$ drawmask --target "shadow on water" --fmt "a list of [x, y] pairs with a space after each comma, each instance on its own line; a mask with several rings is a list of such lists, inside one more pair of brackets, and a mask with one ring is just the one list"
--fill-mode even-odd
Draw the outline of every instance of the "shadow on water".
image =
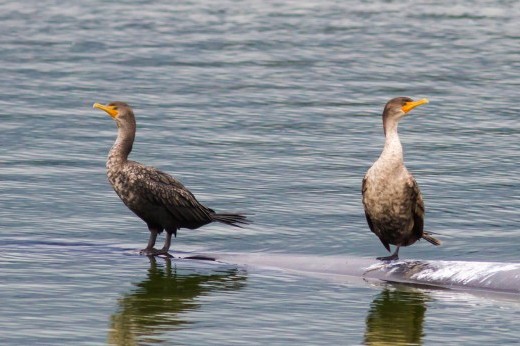
[[158, 264], [154, 257], [150, 257], [150, 267], [144, 280], [135, 284], [135, 289], [118, 299], [118, 311], [111, 316], [108, 343], [115, 345], [135, 345], [143, 343], [161, 343], [160, 333], [164, 331], [170, 331], [183, 328], [183, 326], [192, 323], [183, 318], [182, 313], [200, 308], [197, 298], [209, 294], [213, 291], [235, 291], [245, 287], [246, 276], [244, 272], [236, 268], [213, 268], [205, 266], [186, 266], [178, 267], [176, 262], [168, 258], [164, 259], [164, 264]]
[[426, 304], [430, 299], [429, 295], [422, 291], [405, 287], [399, 286], [400, 287], [384, 288], [382, 292], [377, 295], [372, 302], [366, 320], [366, 329], [364, 339], [364, 345], [421, 345], [423, 335], [423, 324], [425, 317], [425, 313], [427, 309]]

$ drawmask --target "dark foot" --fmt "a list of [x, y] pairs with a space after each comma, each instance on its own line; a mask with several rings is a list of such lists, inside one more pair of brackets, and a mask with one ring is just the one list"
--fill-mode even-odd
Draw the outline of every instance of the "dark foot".
[[173, 256], [169, 254], [167, 250], [164, 249], [158, 250], [154, 248], [150, 249], [146, 248], [140, 251], [140, 255], [152, 256], [156, 256], [163, 255], [167, 257], [173, 257]]
[[395, 254], [389, 255], [391, 256], [382, 257], [378, 257], [375, 259], [382, 261], [392, 261], [397, 260], [399, 259], [397, 254], [393, 253]]
[[216, 261], [216, 259], [212, 257], [201, 255], [194, 255], [192, 256], [188, 256], [183, 258], [186, 259], [201, 260], [210, 261]]

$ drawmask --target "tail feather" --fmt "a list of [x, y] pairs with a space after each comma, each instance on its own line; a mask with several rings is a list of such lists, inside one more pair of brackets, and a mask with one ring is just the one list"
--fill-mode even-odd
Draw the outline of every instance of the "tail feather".
[[442, 243], [441, 241], [437, 239], [430, 235], [430, 233], [424, 232], [423, 233], [422, 238], [434, 245], [437, 246], [441, 245]]
[[211, 216], [213, 221], [217, 221], [225, 224], [230, 225], [237, 227], [242, 227], [242, 225], [246, 225], [251, 223], [251, 221], [247, 219], [246, 215], [241, 214], [229, 213], [213, 213]]

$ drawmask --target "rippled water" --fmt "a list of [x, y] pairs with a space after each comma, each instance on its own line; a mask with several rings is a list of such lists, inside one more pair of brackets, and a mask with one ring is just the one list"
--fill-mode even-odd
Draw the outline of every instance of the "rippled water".
[[412, 344], [511, 344], [518, 341], [518, 302], [457, 292], [384, 285], [342, 283], [268, 270], [249, 270], [231, 265], [188, 261], [149, 260], [136, 254], [149, 237], [145, 225], [123, 206], [106, 181], [104, 161], [117, 132], [111, 119], [90, 107], [94, 102], [125, 101], [134, 106], [139, 128], [132, 158], [175, 174], [205, 204], [215, 209], [250, 213], [255, 225], [239, 231], [215, 224], [196, 231], [181, 230], [172, 248], [184, 251], [269, 252], [352, 255], [374, 257], [386, 252], [367, 227], [360, 199], [361, 178], [380, 152], [383, 142], [380, 115], [384, 103], [394, 96], [428, 97], [432, 103], [416, 110], [399, 126], [407, 164], [419, 183], [426, 201], [426, 229], [442, 234], [443, 246], [437, 249], [424, 242], [402, 250], [401, 257], [410, 258], [518, 262], [520, 191], [520, 138], [518, 90], [520, 83], [520, 4], [514, 1], [377, 1], [373, 2], [311, 1], [250, 1], [159, 3], [144, 1], [69, 3], [54, 1], [3, 2], [0, 6], [0, 142], [0, 336], [3, 344], [299, 344], [374, 344], [382, 341]]

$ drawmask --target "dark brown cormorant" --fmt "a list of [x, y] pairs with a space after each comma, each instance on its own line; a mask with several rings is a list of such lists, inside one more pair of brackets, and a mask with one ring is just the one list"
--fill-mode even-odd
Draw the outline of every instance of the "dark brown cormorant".
[[[123, 102], [113, 102], [106, 105], [95, 103], [93, 107], [103, 110], [115, 120], [118, 130], [118, 136], [109, 153], [106, 165], [108, 179], [117, 194], [128, 208], [143, 220], [147, 225], [150, 232], [150, 236], [147, 247], [141, 250], [141, 254], [152, 255], [167, 254], [170, 247], [172, 234], [176, 236], [177, 230], [181, 228], [195, 229], [215, 221], [238, 227], [249, 222], [243, 214], [223, 213], [217, 213], [213, 210], [199, 203], [192, 193], [173, 177], [153, 167], [146, 166], [134, 161], [127, 160], [132, 148], [136, 131], [136, 123], [133, 111], [130, 106]], [[165, 229], [166, 237], [163, 248], [159, 251], [154, 248], [157, 236]]]
[[387, 250], [391, 250], [389, 244], [395, 245], [397, 250], [390, 256], [377, 258], [381, 260], [398, 260], [398, 252], [400, 247], [410, 245], [422, 238], [435, 245], [441, 245], [439, 241], [423, 230], [424, 220], [424, 203], [417, 182], [405, 167], [403, 159], [403, 152], [397, 129], [399, 120], [416, 107], [428, 103], [427, 98], [416, 101], [406, 97], [398, 97], [388, 101], [382, 114], [385, 137], [385, 143], [384, 148], [379, 158], [367, 172], [362, 182], [362, 192], [364, 208], [367, 221], [371, 231], [377, 235]]

